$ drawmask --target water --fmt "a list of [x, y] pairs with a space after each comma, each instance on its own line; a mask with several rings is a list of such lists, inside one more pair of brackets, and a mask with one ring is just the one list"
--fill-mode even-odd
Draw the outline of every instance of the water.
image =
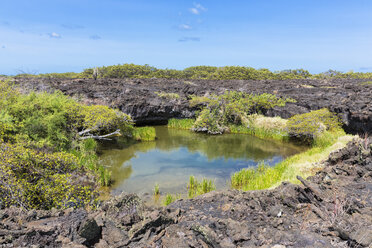
[[287, 157], [302, 151], [304, 149], [290, 144], [260, 139], [250, 135], [234, 134], [227, 134], [214, 136], [196, 133], [185, 130], [169, 129], [164, 126], [156, 126], [157, 141], [126, 144], [119, 149], [107, 148], [102, 150], [100, 162], [111, 170], [115, 184], [111, 187], [114, 194], [123, 191], [131, 193], [151, 193], [156, 183], [160, 186], [161, 192], [178, 193], [187, 193], [186, 187], [190, 175], [194, 175], [199, 179], [206, 177], [215, 181], [217, 189], [228, 188], [227, 183], [231, 174], [243, 168], [257, 166], [259, 162], [263, 161], [267, 164], [274, 165]]

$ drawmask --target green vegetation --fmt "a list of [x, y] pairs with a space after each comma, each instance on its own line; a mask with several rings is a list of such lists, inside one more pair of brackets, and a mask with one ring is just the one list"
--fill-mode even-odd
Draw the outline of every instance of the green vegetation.
[[171, 128], [181, 129], [190, 130], [192, 127], [195, 121], [194, 119], [177, 119], [173, 118], [173, 119], [168, 120], [168, 127]]
[[287, 128], [290, 138], [306, 143], [311, 144], [314, 142], [319, 142], [319, 138], [323, 135], [325, 131], [333, 132], [341, 129], [341, 124], [338, 117], [327, 109], [324, 108], [316, 111], [312, 111], [304, 114], [296, 115], [288, 119]]
[[99, 78], [158, 78], [181, 79], [186, 79], [230, 80], [275, 80], [298, 79], [319, 79], [342, 78], [368, 79], [372, 79], [372, 72], [368, 72], [364, 73], [351, 71], [347, 72], [343, 72], [332, 70], [317, 74], [310, 74], [307, 70], [301, 69], [286, 70], [273, 72], [267, 69], [256, 69], [251, 67], [237, 66], [226, 66], [222, 67], [208, 66], [194, 66], [183, 69], [185, 70], [165, 69], [159, 69], [148, 65], [122, 64], [98, 67], [95, 71], [95, 68], [89, 68], [80, 73], [69, 72], [65, 73], [51, 73], [34, 75], [25, 73], [19, 74], [15, 77], [28, 77], [51, 78], [95, 78], [96, 75]]
[[188, 194], [189, 198], [192, 198], [202, 194], [207, 193], [215, 189], [216, 188], [214, 182], [211, 180], [203, 178], [201, 182], [197, 182], [199, 181], [193, 176], [190, 176], [189, 183], [187, 187], [188, 189]]
[[169, 99], [178, 99], [180, 98], [179, 94], [175, 93], [159, 92], [155, 92], [156, 95], [162, 98]]
[[245, 128], [239, 129], [235, 125], [242, 125], [252, 130], [256, 128], [256, 134], [260, 131], [257, 127], [253, 127], [252, 124], [255, 120], [256, 116], [249, 117], [253, 114], [261, 112], [261, 111], [273, 108], [275, 106], [284, 106], [288, 102], [294, 102], [295, 100], [288, 98], [285, 99], [277, 97], [274, 95], [265, 93], [260, 95], [248, 94], [243, 92], [227, 91], [221, 95], [212, 95], [208, 97], [192, 96], [190, 100], [190, 106], [198, 106], [202, 108], [192, 128], [192, 130], [199, 132], [206, 132], [210, 134], [220, 134], [229, 131], [229, 125], [232, 132], [237, 132], [248, 131]]
[[25, 95], [19, 93], [8, 83], [0, 81], [0, 206], [5, 207], [15, 205], [29, 209], [34, 208], [43, 209], [71, 207], [76, 207], [94, 203], [97, 195], [95, 190], [97, 182], [103, 185], [109, 185], [111, 176], [110, 172], [98, 163], [96, 152], [97, 143], [94, 139], [106, 139], [115, 135], [132, 136], [133, 127], [130, 116], [104, 106], [85, 106], [59, 92], [51, 94], [43, 93], [32, 93]]
[[159, 196], [160, 194], [160, 190], [158, 182], [157, 184], [155, 184], [154, 190], [154, 194], [155, 196]]
[[154, 127], [149, 127], [145, 126], [147, 127], [135, 127], [132, 132], [133, 136], [134, 139], [140, 141], [151, 141], [155, 140], [156, 136], [156, 132]]
[[312, 145], [310, 149], [302, 153], [290, 157], [273, 167], [271, 167], [261, 164], [256, 168], [251, 168], [243, 169], [235, 173], [231, 177], [231, 187], [238, 189], [249, 190], [255, 190], [275, 187], [283, 181], [289, 181], [294, 183], [298, 183], [296, 176], [298, 175], [306, 177], [314, 173], [317, 168], [316, 165], [327, 158], [332, 151], [344, 147], [353, 137], [345, 134], [336, 115], [330, 112], [326, 108], [321, 110], [313, 111], [309, 113], [294, 116], [288, 120], [287, 127], [290, 136]]
[[372, 81], [364, 81], [366, 82], [362, 82], [361, 85], [367, 86], [368, 85], [372, 85]]
[[287, 120], [283, 119], [279, 117], [268, 117], [261, 115], [255, 114], [247, 116], [248, 124], [247, 126], [230, 124], [228, 127], [230, 133], [234, 133], [249, 134], [264, 139], [273, 139], [281, 141], [288, 141], [289, 137], [286, 127]]
[[167, 206], [178, 199], [178, 197], [174, 196], [171, 194], [167, 193], [164, 199], [163, 204], [165, 206]]

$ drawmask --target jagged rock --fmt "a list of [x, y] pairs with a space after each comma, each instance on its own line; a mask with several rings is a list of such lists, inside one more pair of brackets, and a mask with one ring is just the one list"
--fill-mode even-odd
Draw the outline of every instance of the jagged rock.
[[82, 237], [86, 239], [85, 244], [91, 246], [98, 242], [101, 237], [101, 227], [99, 227], [94, 219], [86, 219], [80, 226], [78, 232], [78, 234]]

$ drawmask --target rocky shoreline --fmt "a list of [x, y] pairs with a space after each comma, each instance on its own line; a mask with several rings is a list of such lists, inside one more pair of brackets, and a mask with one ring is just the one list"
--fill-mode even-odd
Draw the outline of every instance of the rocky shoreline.
[[[19, 208], [9, 208], [0, 210], [0, 247], [277, 247], [372, 247], [372, 137], [354, 140], [341, 150], [331, 154], [328, 160], [323, 163], [323, 169], [308, 179], [299, 178], [301, 185], [295, 185], [285, 182], [276, 189], [244, 192], [235, 190], [215, 191], [191, 199], [179, 200], [166, 207], [146, 206], [138, 196], [125, 193], [101, 204], [96, 210], [77, 209], [55, 210], [36, 210], [26, 211]], [[14, 84], [22, 86], [23, 90], [41, 90], [52, 91], [57, 88], [66, 94], [80, 98], [87, 103], [105, 104], [132, 115], [137, 124], [157, 124], [165, 122], [170, 118], [192, 117], [194, 110], [187, 105], [187, 97], [192, 94], [203, 95], [214, 93], [221, 93], [226, 90], [238, 90], [257, 93], [271, 93], [296, 99], [297, 103], [288, 104], [285, 108], [275, 109], [265, 114], [286, 117], [325, 107], [342, 115], [345, 130], [352, 133], [372, 133], [372, 86], [361, 85], [362, 80], [333, 80], [329, 81], [311, 80], [269, 81], [193, 81], [156, 79], [120, 80], [86, 80], [16, 79]], [[178, 93], [180, 98], [168, 99], [161, 97], [154, 92]]]

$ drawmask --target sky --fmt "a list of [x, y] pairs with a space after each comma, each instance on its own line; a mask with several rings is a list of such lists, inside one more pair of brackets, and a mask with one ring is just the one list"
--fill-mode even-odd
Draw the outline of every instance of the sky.
[[331, 70], [372, 72], [372, 0], [232, 0], [228, 1], [212, 0], [189, 1], [185, 0], [131, 0], [5, 0], [1, 0], [0, 17], [0, 74], [14, 75], [20, 73], [79, 72], [86, 68], [128, 63], [147, 64], [160, 68], [182, 69], [191, 66], [201, 65], [222, 66], [232, 65], [259, 68], [267, 68], [274, 71], [288, 69], [303, 68], [315, 73]]

